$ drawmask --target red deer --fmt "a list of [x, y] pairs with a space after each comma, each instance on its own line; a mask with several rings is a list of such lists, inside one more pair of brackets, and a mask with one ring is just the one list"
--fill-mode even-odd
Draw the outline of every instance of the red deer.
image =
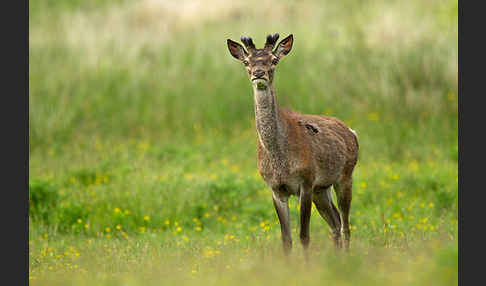
[[[337, 118], [327, 116], [302, 114], [280, 107], [277, 103], [276, 93], [273, 83], [275, 69], [280, 60], [290, 53], [293, 43], [293, 34], [286, 37], [274, 48], [279, 36], [279, 34], [268, 35], [263, 49], [256, 49], [251, 37], [240, 37], [247, 50], [240, 44], [228, 39], [227, 44], [231, 55], [243, 63], [248, 74], [253, 89], [257, 136], [258, 168], [262, 177], [273, 193], [273, 202], [280, 224], [284, 253], [289, 255], [292, 245], [288, 201], [290, 195], [298, 196], [300, 205], [300, 239], [304, 249], [308, 250], [309, 240], [309, 228], [312, 203], [313, 201], [319, 213], [331, 228], [333, 241], [337, 248], [349, 248], [350, 237], [349, 218], [352, 195], [352, 174], [358, 158], [358, 143], [356, 133]], [[339, 212], [332, 201], [331, 186], [333, 186], [337, 197]]]

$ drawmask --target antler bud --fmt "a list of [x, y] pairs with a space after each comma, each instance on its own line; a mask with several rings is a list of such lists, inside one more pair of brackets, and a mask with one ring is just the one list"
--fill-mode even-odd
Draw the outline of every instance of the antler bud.
[[275, 45], [275, 44], [279, 37], [279, 34], [277, 33], [273, 34], [275, 35], [268, 34], [267, 37], [264, 49], [267, 50], [272, 50]]
[[245, 46], [248, 50], [249, 52], [253, 52], [251, 51], [255, 50], [255, 46], [251, 38], [246, 36], [243, 36], [242, 35], [241, 40]]

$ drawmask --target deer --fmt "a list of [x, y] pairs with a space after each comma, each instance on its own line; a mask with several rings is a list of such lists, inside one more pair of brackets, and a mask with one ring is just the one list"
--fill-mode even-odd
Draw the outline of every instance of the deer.
[[[288, 200], [291, 195], [299, 198], [300, 214], [300, 242], [307, 256], [310, 239], [309, 232], [312, 203], [313, 202], [320, 215], [332, 230], [330, 235], [336, 249], [349, 249], [350, 241], [350, 230], [349, 219], [352, 196], [353, 172], [358, 160], [358, 134], [337, 118], [323, 115], [301, 114], [278, 105], [274, 83], [274, 75], [277, 64], [291, 51], [293, 44], [293, 33], [282, 40], [275, 46], [280, 34], [268, 35], [263, 49], [257, 49], [251, 38], [246, 36], [240, 38], [245, 47], [231, 39], [227, 39], [227, 46], [231, 55], [243, 63], [250, 80], [253, 91], [255, 122], [257, 134], [257, 148], [258, 170], [261, 176], [272, 192], [272, 200], [280, 224], [283, 252], [288, 256], [292, 248], [289, 208]], [[331, 186], [333, 186], [337, 199], [338, 210], [333, 202]]]

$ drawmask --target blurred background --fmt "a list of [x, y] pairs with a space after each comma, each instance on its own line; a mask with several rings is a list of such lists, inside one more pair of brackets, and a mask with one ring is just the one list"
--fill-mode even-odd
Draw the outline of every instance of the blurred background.
[[29, 51], [30, 67], [30, 151], [35, 153], [50, 147], [60, 147], [91, 138], [144, 138], [148, 140], [191, 141], [197, 134], [193, 131], [196, 126], [204, 134], [215, 132], [229, 138], [254, 128], [253, 102], [250, 85], [241, 63], [230, 56], [226, 46], [227, 37], [238, 41], [241, 35], [250, 35], [258, 46], [263, 46], [266, 34], [278, 32], [283, 37], [293, 32], [295, 40], [292, 52], [277, 68], [275, 84], [280, 105], [305, 113], [325, 114], [339, 117], [358, 132], [363, 149], [362, 158], [374, 157], [399, 159], [409, 153], [421, 157], [432, 153], [431, 148], [436, 147], [455, 156], [457, 143], [457, 1], [305, 1], [301, 2], [289, 1], [167, 1], [151, 0], [129, 1], [44, 1], [30, 2]]
[[[52, 239], [49, 245], [63, 252], [67, 242], [82, 244], [81, 239], [138, 238], [149, 232], [160, 233], [166, 240], [186, 245], [202, 234], [199, 243], [210, 243], [229, 233], [242, 236], [264, 229], [262, 235], [273, 234], [268, 240], [278, 247], [280, 231], [268, 189], [257, 172], [256, 143], [252, 89], [243, 65], [229, 54], [226, 43], [227, 38], [238, 41], [243, 34], [252, 37], [257, 47], [263, 47], [267, 33], [279, 33], [281, 39], [292, 33], [294, 37], [293, 50], [277, 67], [274, 80], [279, 105], [299, 112], [335, 116], [358, 132], [360, 147], [359, 161], [356, 169], [351, 220], [355, 241], [366, 246], [405, 247], [431, 238], [453, 244], [452, 259], [457, 258], [457, 208], [458, 1], [387, 1], [383, 0], [301, 1], [248, 0], [244, 1], [90, 0], [34, 0], [29, 2], [29, 176], [31, 264], [30, 269], [32, 278], [47, 269], [38, 239]], [[311, 241], [317, 231], [327, 243], [327, 224], [313, 211]], [[297, 225], [298, 207], [292, 200], [293, 227]]]

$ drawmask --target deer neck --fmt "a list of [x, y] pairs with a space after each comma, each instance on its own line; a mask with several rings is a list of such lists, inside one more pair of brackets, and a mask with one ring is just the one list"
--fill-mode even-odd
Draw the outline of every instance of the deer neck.
[[265, 89], [259, 89], [255, 86], [253, 86], [255, 107], [256, 127], [259, 140], [262, 146], [267, 152], [269, 155], [275, 159], [284, 159], [286, 152], [286, 127], [285, 122], [281, 117], [277, 103], [273, 84], [271, 84]]

